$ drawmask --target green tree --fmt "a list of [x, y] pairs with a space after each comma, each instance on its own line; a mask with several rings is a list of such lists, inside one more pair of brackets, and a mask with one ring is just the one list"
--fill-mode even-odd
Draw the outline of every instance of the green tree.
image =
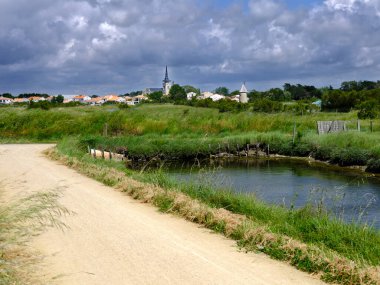
[[174, 84], [171, 88], [169, 93], [169, 97], [174, 101], [177, 102], [187, 100], [187, 95], [184, 89], [180, 85], [176, 84]]
[[190, 85], [186, 85], [181, 87], [186, 91], [184, 92], [188, 93], [193, 92], [197, 94], [198, 95], [200, 95], [200, 90]]
[[361, 119], [374, 119], [378, 117], [379, 113], [379, 106], [375, 100], [369, 100], [362, 103], [358, 106], [359, 111], [358, 114], [358, 118]]
[[60, 94], [55, 98], [55, 99], [57, 103], [62, 104], [64, 100], [64, 96]]
[[1, 95], [2, 94], [0, 94], [2, 97], [9, 98], [13, 99], [14, 98], [12, 94], [10, 93], [5, 93]]
[[222, 87], [224, 86], [220, 87], [219, 87], [214, 90], [214, 93], [221, 94], [219, 95], [229, 96], [229, 89], [226, 87]]
[[163, 92], [161, 91], [158, 91], [148, 94], [148, 98], [154, 102], [161, 102], [161, 100], [163, 96]]

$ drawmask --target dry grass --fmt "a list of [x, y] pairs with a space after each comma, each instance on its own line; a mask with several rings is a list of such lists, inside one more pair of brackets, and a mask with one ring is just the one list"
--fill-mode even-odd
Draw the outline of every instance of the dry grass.
[[65, 224], [60, 221], [60, 217], [70, 212], [57, 202], [61, 192], [55, 191], [46, 191], [30, 195], [10, 203], [0, 202], [0, 284], [46, 284], [44, 277], [39, 275], [39, 269], [42, 259], [40, 254], [29, 249], [28, 244], [33, 237], [40, 234], [48, 227], [53, 227], [64, 228]]
[[213, 208], [178, 191], [170, 191], [154, 185], [140, 182], [127, 177], [123, 172], [110, 167], [98, 165], [61, 154], [55, 149], [51, 149], [46, 154], [51, 158], [57, 160], [69, 166], [86, 175], [113, 187], [145, 203], [150, 203], [157, 206], [161, 211], [182, 216], [188, 220], [203, 225], [237, 241], [239, 246], [248, 251], [260, 251], [269, 255], [273, 258], [285, 261], [302, 270], [318, 275], [323, 280], [328, 282], [351, 285], [364, 284], [380, 284], [380, 268], [358, 264], [326, 248], [321, 248], [295, 240], [287, 236], [271, 232], [266, 227], [259, 224], [243, 215], [239, 215], [226, 210]]

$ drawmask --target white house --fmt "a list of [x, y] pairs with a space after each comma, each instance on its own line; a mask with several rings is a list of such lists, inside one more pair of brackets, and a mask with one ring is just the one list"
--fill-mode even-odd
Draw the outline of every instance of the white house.
[[75, 102], [82, 102], [91, 100], [91, 97], [86, 95], [77, 95], [75, 96], [71, 99]]
[[191, 100], [191, 99], [196, 97], [198, 95], [194, 92], [191, 92], [187, 93], [187, 100]]
[[36, 96], [33, 96], [28, 98], [30, 100], [28, 101], [38, 102], [42, 101], [46, 101], [47, 100], [43, 97]]
[[213, 94], [213, 95], [209, 97], [210, 99], [211, 97], [212, 101], [218, 101], [222, 99], [225, 99], [225, 96], [218, 94]]
[[5, 105], [13, 104], [13, 99], [4, 97], [0, 97], [0, 104], [7, 104]]
[[132, 105], [135, 105], [141, 103], [143, 101], [149, 99], [146, 96], [142, 95], [137, 95], [139, 96], [132, 97]]
[[104, 98], [100, 97], [95, 97], [97, 98], [92, 98], [89, 100], [88, 100], [84, 102], [93, 106], [97, 105], [101, 105], [105, 102]]

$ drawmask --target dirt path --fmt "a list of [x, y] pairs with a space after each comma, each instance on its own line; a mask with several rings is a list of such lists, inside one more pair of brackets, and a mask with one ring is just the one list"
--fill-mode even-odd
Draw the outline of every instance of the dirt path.
[[179, 218], [157, 212], [155, 208], [138, 202], [116, 191], [46, 158], [41, 153], [49, 145], [0, 145], [0, 180], [5, 187], [7, 196], [21, 192], [28, 192], [61, 188], [63, 192], [61, 203], [76, 214], [64, 219], [70, 229], [64, 232], [57, 229], [51, 229], [33, 241], [31, 245], [47, 256], [45, 270], [49, 276], [62, 275], [55, 282], [59, 284], [192, 284], [323, 284], [320, 281], [283, 263], [275, 261], [262, 254], [244, 253], [238, 252], [235, 243], [196, 225]]

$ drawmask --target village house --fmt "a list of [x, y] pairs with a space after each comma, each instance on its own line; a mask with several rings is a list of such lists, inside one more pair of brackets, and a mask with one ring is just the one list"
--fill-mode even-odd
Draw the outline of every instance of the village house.
[[101, 105], [105, 103], [105, 99], [102, 97], [94, 97], [96, 98], [92, 98], [89, 100], [85, 101], [85, 103], [93, 106], [97, 105]]
[[27, 98], [16, 98], [12, 101], [15, 103], [28, 103], [29, 101], [29, 99]]
[[8, 105], [13, 104], [13, 99], [5, 97], [0, 97], [0, 104]]
[[35, 96], [31, 96], [33, 97], [29, 97], [28, 100], [31, 102], [39, 102], [47, 100], [43, 97]]
[[77, 95], [75, 96], [71, 99], [75, 102], [79, 102], [84, 103], [86, 101], [91, 100], [91, 97], [86, 95]]
[[110, 94], [112, 95], [107, 95], [102, 98], [106, 101], [104, 102], [124, 103], [126, 102], [125, 98], [121, 97], [120, 97], [117, 95]]
[[188, 93], [187, 94], [187, 100], [192, 100], [193, 97], [194, 99], [197, 95], [198, 94], [194, 92], [190, 92]]
[[149, 99], [146, 96], [142, 95], [137, 95], [139, 96], [132, 97], [132, 100], [131, 101], [127, 101], [128, 104], [131, 105], [136, 105], [142, 102], [143, 101]]

